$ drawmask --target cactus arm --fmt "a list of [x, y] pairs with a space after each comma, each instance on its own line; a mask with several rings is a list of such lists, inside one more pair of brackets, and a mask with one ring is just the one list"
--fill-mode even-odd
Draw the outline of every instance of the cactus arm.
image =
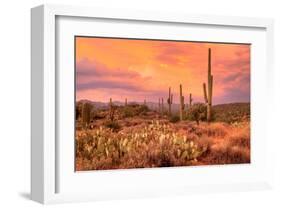
[[206, 88], [206, 83], [203, 83], [203, 89], [204, 95], [205, 103], [208, 103], [207, 93]]
[[212, 105], [212, 101], [213, 91], [213, 75], [211, 75], [210, 84], [210, 91], [209, 95], [210, 93], [209, 98], [209, 104]]

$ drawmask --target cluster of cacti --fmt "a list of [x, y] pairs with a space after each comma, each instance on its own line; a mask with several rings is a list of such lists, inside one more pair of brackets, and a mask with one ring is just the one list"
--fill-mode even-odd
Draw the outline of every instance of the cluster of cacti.
[[207, 79], [208, 81], [208, 91], [207, 93], [206, 87], [206, 83], [203, 83], [203, 87], [204, 95], [205, 102], [207, 106], [207, 121], [210, 122], [211, 118], [212, 101], [213, 87], [213, 75], [211, 73], [211, 50], [209, 47], [208, 54], [208, 75]]
[[167, 100], [168, 106], [168, 111], [169, 117], [171, 114], [171, 107], [173, 103], [173, 94], [171, 94], [171, 87], [169, 87], [169, 95]]
[[[208, 91], [207, 93], [206, 83], [203, 83], [203, 87], [204, 95], [205, 102], [207, 106], [207, 121], [209, 122], [211, 119], [212, 100], [213, 84], [213, 76], [211, 73], [211, 50], [209, 47], [208, 52]], [[191, 92], [189, 95], [189, 103], [185, 104], [185, 98], [183, 95], [182, 84], [180, 84], [179, 99], [180, 103], [179, 112], [179, 116], [181, 121], [184, 119], [185, 109], [193, 107], [192, 106], [193, 100]], [[171, 106], [173, 102], [173, 96], [171, 93], [171, 87], [169, 87], [169, 96], [167, 100], [168, 106], [168, 115], [171, 116]], [[163, 113], [163, 109], [160, 108], [160, 98], [159, 100], [159, 113], [160, 111], [162, 115]]]
[[[77, 156], [89, 160], [91, 163], [91, 169], [95, 169], [108, 168], [115, 168], [122, 167], [122, 164], [128, 164], [128, 161], [132, 161], [132, 167], [142, 166], [137, 163], [144, 163], [147, 167], [156, 166], [162, 166], [161, 157], [164, 152], [174, 166], [187, 164], [191, 161], [196, 160], [206, 149], [197, 145], [195, 141], [182, 133], [174, 132], [173, 128], [170, 125], [162, 123], [158, 121], [152, 121], [152, 123], [143, 127], [137, 131], [133, 130], [126, 132], [121, 131], [116, 133], [106, 128], [100, 127], [98, 129], [85, 131], [77, 132], [76, 137], [76, 151]], [[150, 158], [149, 155], [156, 155], [159, 164], [154, 165], [149, 163], [157, 163], [155, 162], [150, 162]], [[137, 160], [141, 157], [141, 161]]]

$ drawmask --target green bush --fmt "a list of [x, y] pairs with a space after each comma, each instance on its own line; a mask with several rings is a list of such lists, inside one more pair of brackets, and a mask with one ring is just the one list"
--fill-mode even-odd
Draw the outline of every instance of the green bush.
[[126, 119], [126, 117], [131, 117], [139, 115], [145, 115], [149, 110], [149, 108], [145, 105], [134, 104], [130, 104], [123, 108], [123, 115]]
[[186, 116], [188, 120], [191, 120], [196, 121], [199, 126], [199, 121], [203, 121], [206, 120], [207, 110], [207, 108], [205, 104], [201, 103], [197, 103], [193, 105], [187, 110], [187, 112]]
[[126, 119], [128, 117], [133, 117], [135, 113], [134, 112], [134, 108], [130, 106], [125, 106], [127, 107], [124, 107], [123, 111], [123, 115]]
[[140, 105], [138, 109], [138, 114], [146, 114], [149, 110], [149, 108], [145, 105]]

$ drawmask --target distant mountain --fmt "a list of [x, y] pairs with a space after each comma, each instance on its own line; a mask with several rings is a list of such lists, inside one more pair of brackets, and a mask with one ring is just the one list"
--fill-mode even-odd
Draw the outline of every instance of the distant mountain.
[[[249, 117], [250, 113], [250, 103], [230, 103], [226, 104], [223, 104], [213, 105], [213, 111], [215, 115], [216, 113], [216, 117], [226, 119], [224, 118], [230, 117], [232, 117], [231, 118], [240, 116]], [[98, 109], [108, 108], [109, 102], [101, 102], [88, 100], [84, 99], [77, 102], [78, 103], [89, 103], [93, 105]], [[159, 110], [159, 104], [155, 102], [147, 102], [146, 104], [150, 110]], [[172, 112], [174, 112], [175, 113], [179, 111], [180, 105], [178, 104], [172, 104], [172, 108], [171, 106]], [[113, 104], [119, 106], [124, 106], [125, 104], [124, 102], [118, 101], [113, 101]], [[134, 102], [128, 102], [128, 104], [145, 104], [142, 102], [138, 102], [132, 101]], [[164, 109], [168, 111], [168, 106], [167, 102], [164, 102]]]
[[[89, 103], [93, 105], [98, 109], [102, 109], [108, 107], [109, 103], [105, 102], [91, 101], [92, 100], [82, 99], [84, 100], [80, 100], [76, 103]], [[146, 106], [147, 105], [149, 109], [154, 110], [158, 110], [159, 108], [159, 104], [155, 102], [146, 102]], [[179, 104], [172, 104], [172, 108], [171, 106], [172, 112], [176, 112], [179, 111]], [[119, 106], [124, 106], [125, 104], [125, 102], [116, 101], [112, 101], [113, 104]], [[144, 104], [144, 102], [139, 102], [131, 101], [133, 102], [128, 102], [128, 104]], [[164, 109], [168, 109], [168, 105], [167, 102], [164, 102]]]

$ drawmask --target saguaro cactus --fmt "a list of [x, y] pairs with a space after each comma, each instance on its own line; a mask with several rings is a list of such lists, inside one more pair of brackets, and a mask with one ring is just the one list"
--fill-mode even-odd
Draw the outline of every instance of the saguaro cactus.
[[193, 106], [192, 105], [193, 97], [192, 99], [192, 94], [190, 92], [189, 97], [189, 107]]
[[84, 103], [82, 107], [82, 122], [84, 127], [87, 127], [88, 126], [90, 122], [91, 108], [91, 104], [87, 103]]
[[161, 115], [165, 114], [164, 113], [164, 100], [165, 99], [161, 98]]
[[144, 105], [146, 105], [146, 99], [144, 99]]
[[161, 99], [159, 97], [158, 102], [158, 111], [161, 115], [161, 100], [160, 102]]
[[169, 107], [168, 110], [168, 114], [171, 115], [171, 106], [173, 101], [172, 100], [173, 95], [171, 93], [171, 87], [169, 87], [169, 96], [167, 100], [168, 106]]
[[180, 101], [180, 120], [183, 120], [184, 106], [184, 96], [182, 94], [182, 86], [180, 83], [180, 99], [179, 97]]
[[208, 81], [208, 91], [207, 93], [206, 87], [206, 83], [203, 83], [204, 98], [207, 106], [207, 121], [210, 122], [211, 118], [212, 105], [213, 83], [213, 75], [211, 73], [211, 50], [209, 47], [208, 54], [208, 75], [207, 79]]
[[125, 98], [125, 106], [127, 106], [127, 98]]
[[113, 107], [112, 98], [110, 98], [109, 105], [109, 118], [112, 122], [114, 120], [115, 108]]

